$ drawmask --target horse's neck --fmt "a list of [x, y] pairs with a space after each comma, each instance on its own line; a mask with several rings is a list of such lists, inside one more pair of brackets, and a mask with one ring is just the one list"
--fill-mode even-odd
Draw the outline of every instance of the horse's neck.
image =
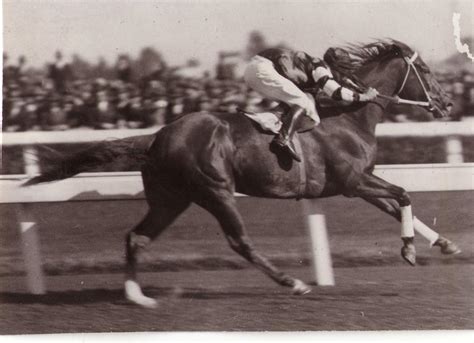
[[[400, 74], [401, 74], [396, 61], [392, 63], [388, 63], [382, 72], [377, 68], [377, 64], [373, 64], [368, 70], [365, 77], [360, 77], [366, 85], [375, 88], [380, 94], [391, 95], [395, 92], [396, 88], [399, 83]], [[355, 121], [357, 125], [365, 131], [369, 132], [375, 135], [375, 131], [376, 125], [382, 121], [385, 110], [390, 101], [378, 98], [369, 103], [360, 110], [348, 114], [346, 115]]]

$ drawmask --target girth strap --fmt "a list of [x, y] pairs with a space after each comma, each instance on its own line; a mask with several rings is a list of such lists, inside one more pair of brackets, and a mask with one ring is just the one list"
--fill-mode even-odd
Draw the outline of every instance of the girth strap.
[[306, 169], [305, 160], [300, 140], [298, 136], [298, 134], [295, 134], [293, 139], [293, 143], [295, 147], [296, 151], [301, 158], [301, 162], [297, 163], [299, 171], [299, 181], [298, 191], [297, 193], [296, 200], [298, 200], [302, 199], [305, 193], [306, 189], [307, 178], [306, 173]]

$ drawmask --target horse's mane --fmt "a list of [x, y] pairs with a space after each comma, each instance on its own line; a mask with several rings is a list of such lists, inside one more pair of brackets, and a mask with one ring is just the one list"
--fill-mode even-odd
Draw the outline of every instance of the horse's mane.
[[400, 53], [408, 55], [411, 54], [411, 49], [404, 43], [391, 39], [380, 39], [368, 44], [350, 44], [338, 48], [347, 52], [350, 56], [352, 67], [352, 72], [355, 72], [367, 64], [374, 62], [379, 62], [391, 57], [393, 57]]

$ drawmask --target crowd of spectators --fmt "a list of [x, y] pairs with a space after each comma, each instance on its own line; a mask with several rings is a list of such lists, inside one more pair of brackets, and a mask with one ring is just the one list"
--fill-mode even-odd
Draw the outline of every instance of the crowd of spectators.
[[209, 110], [227, 112], [236, 112], [238, 108], [254, 109], [255, 104], [260, 105], [263, 100], [260, 95], [248, 88], [242, 81], [231, 78], [212, 78], [207, 74], [197, 77], [187, 77], [172, 69], [153, 74], [139, 80], [134, 80], [131, 76], [133, 72], [125, 60], [118, 60], [114, 78], [76, 79], [71, 66], [63, 62], [62, 54], [58, 52], [54, 63], [50, 64], [47, 71], [36, 77], [24, 73], [25, 60], [21, 57], [16, 66], [8, 64], [8, 57], [4, 54], [3, 113], [3, 131], [62, 130], [80, 128], [104, 129], [133, 128], [141, 128], [166, 124], [186, 113]]
[[[209, 110], [227, 112], [236, 112], [238, 107], [252, 110], [261, 105], [265, 106], [265, 100], [255, 92], [246, 87], [242, 80], [231, 77], [211, 77], [207, 74], [197, 77], [185, 77], [172, 70], [161, 71], [138, 80], [132, 78], [133, 71], [126, 59], [119, 59], [115, 69], [115, 77], [90, 79], [76, 78], [71, 66], [65, 62], [61, 53], [57, 52], [53, 61], [44, 72], [34, 75], [25, 72], [26, 60], [21, 56], [15, 65], [9, 63], [8, 56], [4, 53], [3, 84], [3, 131], [60, 130], [79, 128], [106, 129], [123, 128], [140, 128], [166, 124], [186, 113]], [[455, 103], [454, 114], [458, 119], [461, 115], [474, 115], [474, 74], [462, 73], [458, 75], [450, 74], [441, 75], [443, 85], [453, 97]]]

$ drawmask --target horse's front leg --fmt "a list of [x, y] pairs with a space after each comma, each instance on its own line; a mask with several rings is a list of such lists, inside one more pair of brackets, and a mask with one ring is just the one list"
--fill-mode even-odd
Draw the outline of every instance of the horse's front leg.
[[372, 174], [366, 174], [360, 185], [356, 188], [355, 192], [352, 196], [359, 196], [370, 203], [387, 213], [402, 223], [402, 239], [404, 242], [404, 246], [402, 249], [402, 256], [412, 265], [415, 261], [415, 252], [413, 242], [413, 238], [403, 236], [403, 232], [410, 232], [410, 227], [407, 228], [403, 225], [409, 225], [418, 233], [429, 241], [432, 246], [437, 246], [441, 249], [441, 253], [449, 255], [461, 253], [461, 251], [456, 244], [433, 230], [417, 218], [413, 217], [412, 222], [405, 217], [411, 216], [411, 208], [407, 211], [402, 205], [400, 200], [404, 198], [409, 200], [408, 195], [404, 189], [394, 185]]
[[[393, 216], [401, 222], [401, 236], [403, 243], [401, 251], [402, 256], [410, 265], [416, 265], [416, 252], [414, 244], [414, 225], [410, 198], [407, 192], [402, 188], [389, 183], [371, 174], [364, 174], [361, 180], [357, 186], [349, 190], [345, 195], [351, 197], [357, 196], [365, 199]], [[397, 208], [387, 203], [381, 203], [376, 199], [392, 199], [396, 201]]]
[[[435, 246], [439, 247], [442, 254], [450, 255], [457, 254], [461, 252], [457, 245], [448, 239], [442, 236], [420, 220], [414, 216], [413, 221], [415, 232], [419, 234], [423, 237], [428, 240], [431, 246]], [[365, 197], [361, 197], [365, 200], [393, 217], [399, 221], [401, 221], [401, 212], [400, 207], [396, 201], [392, 199], [377, 198]]]

